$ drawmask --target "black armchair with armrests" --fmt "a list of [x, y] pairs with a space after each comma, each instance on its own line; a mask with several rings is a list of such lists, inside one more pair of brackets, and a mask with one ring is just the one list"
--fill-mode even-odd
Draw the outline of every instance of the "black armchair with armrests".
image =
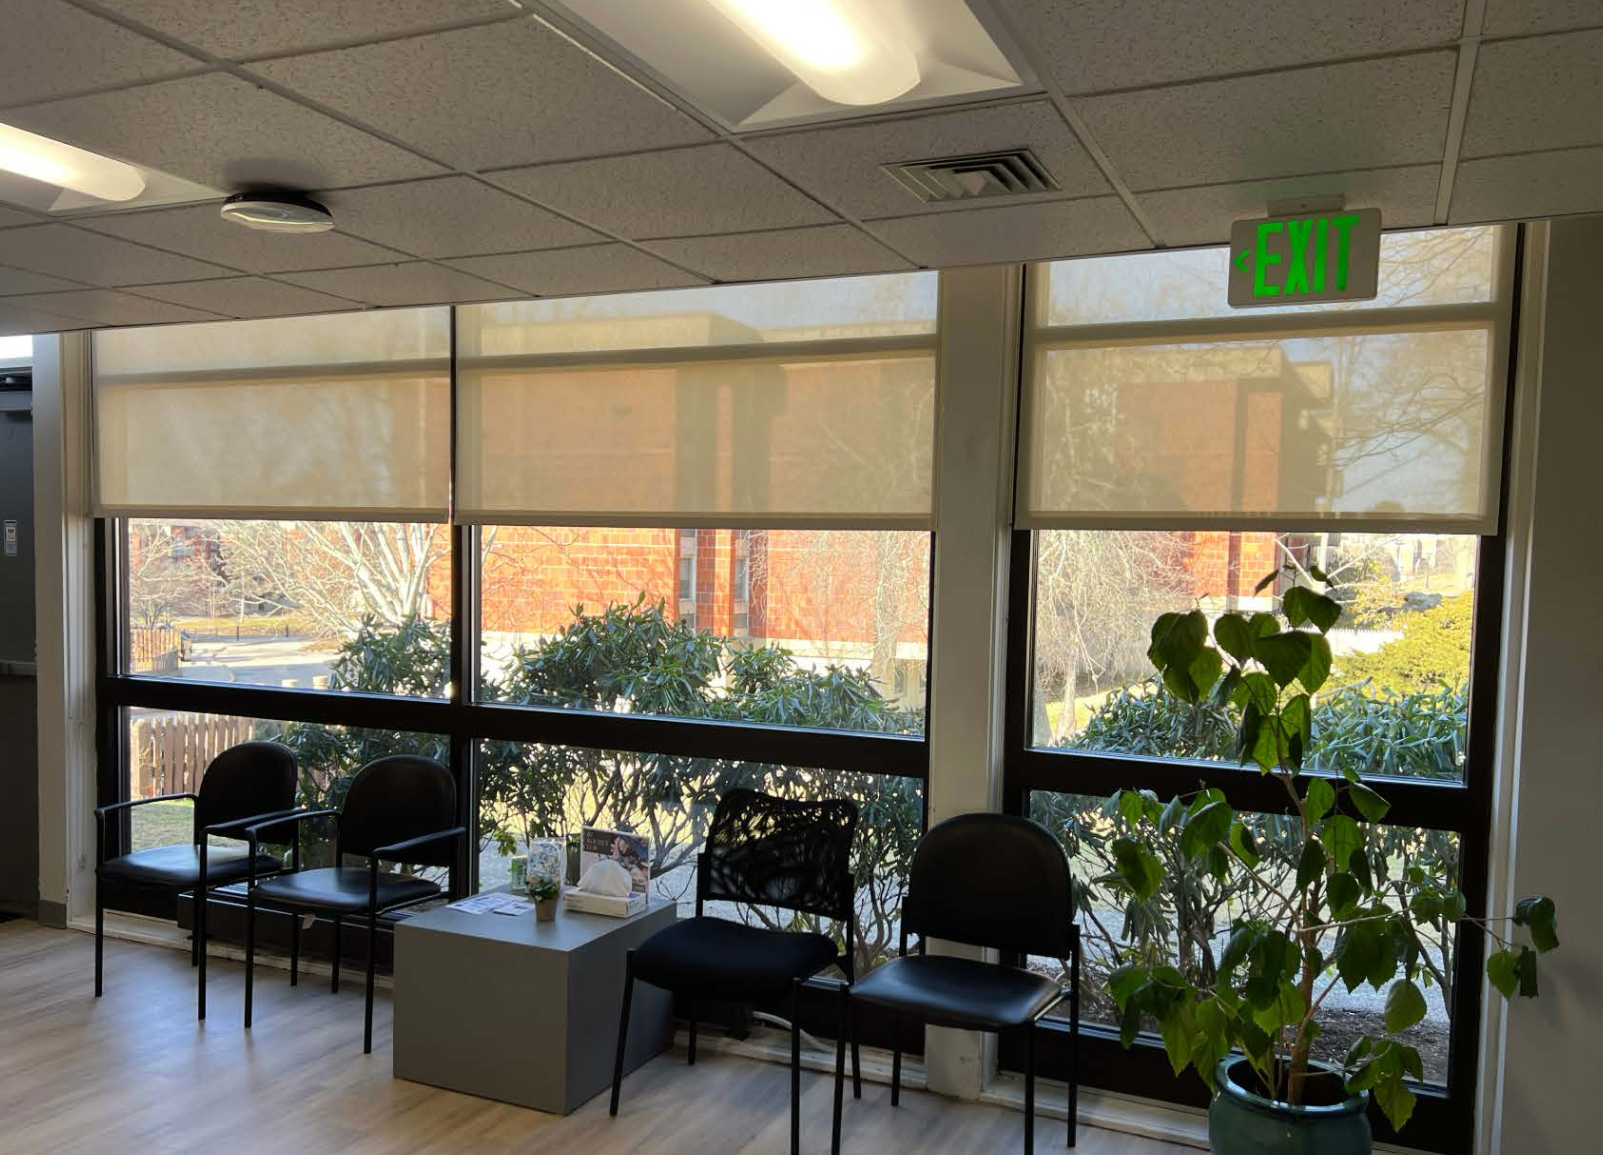
[[[450, 771], [438, 761], [420, 756], [392, 755], [369, 762], [353, 777], [341, 809], [296, 812], [290, 820], [296, 823], [327, 816], [335, 819], [334, 866], [309, 869], [295, 869], [260, 881], [252, 868], [247, 877], [245, 1028], [252, 1026], [256, 913], [262, 906], [292, 914], [290, 985], [298, 983], [300, 913], [321, 911], [331, 916], [334, 934], [331, 990], [339, 991], [341, 921], [346, 916], [365, 916], [368, 930], [364, 1032], [364, 1054], [372, 1051], [373, 999], [379, 915], [457, 892], [456, 864], [461, 841], [467, 837], [467, 828], [457, 823], [456, 789]], [[381, 871], [381, 861], [449, 869], [449, 891], [421, 876]], [[247, 828], [252, 852], [261, 833], [284, 826], [282, 819]], [[346, 855], [368, 858], [366, 868], [344, 866]]]
[[[1037, 1023], [1064, 1000], [1069, 1005], [1068, 1146], [1075, 1146], [1077, 1123], [1077, 1059], [1080, 992], [1080, 943], [1074, 913], [1069, 865], [1061, 845], [1043, 826], [1026, 818], [992, 813], [972, 813], [951, 818], [930, 829], [920, 841], [911, 864], [901, 920], [899, 954], [842, 992], [842, 1034], [858, 1003], [867, 1003], [900, 1019], [977, 1031], [1022, 1031], [1026, 1042], [1024, 1140], [1026, 1154], [1033, 1150], [1034, 1056]], [[957, 957], [926, 955], [925, 944], [929, 937], [1026, 956], [1035, 955], [1062, 960], [1071, 978], [1069, 987], [1026, 968]], [[841, 1133], [842, 1065], [837, 1051], [833, 1151], [839, 1155]], [[901, 1055], [899, 1040], [893, 1054], [891, 1104], [899, 1103]], [[919, 935], [918, 954], [908, 954], [908, 934]]]
[[[95, 986], [96, 998], [103, 994], [104, 883], [154, 889], [178, 895], [191, 890], [195, 896], [195, 921], [191, 944], [192, 964], [198, 966], [198, 1017], [204, 1020], [206, 1009], [206, 977], [207, 897], [213, 887], [281, 871], [282, 861], [264, 853], [245, 834], [248, 827], [293, 812], [298, 771], [295, 756], [287, 747], [271, 742], [245, 742], [223, 751], [207, 766], [197, 791], [131, 800], [97, 807]], [[190, 844], [153, 847], [107, 858], [107, 818], [151, 803], [188, 800], [194, 803]], [[213, 837], [249, 842], [249, 847], [209, 845]]]

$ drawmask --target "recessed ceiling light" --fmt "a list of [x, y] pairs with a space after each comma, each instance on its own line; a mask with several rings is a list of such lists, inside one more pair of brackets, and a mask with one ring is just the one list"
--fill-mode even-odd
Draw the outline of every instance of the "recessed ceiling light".
[[333, 216], [325, 206], [300, 194], [284, 192], [245, 192], [230, 196], [221, 207], [221, 215], [226, 219], [248, 228], [264, 231], [287, 233], [313, 233], [331, 230], [334, 226]]
[[915, 54], [898, 40], [874, 15], [868, 2], [845, 0], [710, 0], [710, 2], [819, 96], [836, 103], [861, 106], [882, 103], [903, 95], [919, 83], [920, 73]]
[[0, 124], [0, 169], [59, 188], [71, 190], [105, 201], [127, 202], [145, 191], [145, 179], [134, 166], [5, 124]]

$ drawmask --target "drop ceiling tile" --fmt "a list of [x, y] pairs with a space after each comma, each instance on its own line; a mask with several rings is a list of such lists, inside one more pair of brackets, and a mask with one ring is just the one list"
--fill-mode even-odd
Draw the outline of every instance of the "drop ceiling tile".
[[77, 219], [81, 227], [254, 273], [264, 273], [392, 262], [400, 258], [395, 252], [336, 231], [310, 235], [278, 234], [248, 230], [221, 218], [216, 203], [175, 208]]
[[416, 256], [429, 257], [464, 256], [585, 244], [604, 240], [597, 233], [466, 176], [445, 178], [326, 193], [320, 197], [335, 214], [337, 227]]
[[622, 244], [605, 244], [578, 248], [474, 257], [446, 262], [453, 267], [537, 296], [563, 296], [626, 290], [646, 290], [706, 284], [704, 279]]
[[1596, 147], [1461, 161], [1457, 168], [1449, 219], [1454, 224], [1603, 212], [1603, 147]]
[[497, 168], [697, 142], [712, 136], [699, 124], [548, 27], [528, 19], [271, 61], [253, 66], [252, 71], [445, 160], [467, 168]]
[[1425, 165], [1399, 168], [1278, 179], [1143, 193], [1138, 198], [1166, 246], [1227, 243], [1233, 220], [1265, 216], [1270, 201], [1301, 196], [1344, 195], [1346, 208], [1381, 208], [1386, 229], [1431, 225], [1441, 166]]
[[837, 222], [838, 217], [729, 144], [718, 144], [501, 171], [490, 175], [495, 181], [560, 210], [629, 238], [684, 236], [769, 229]]
[[852, 225], [839, 224], [778, 231], [657, 240], [645, 246], [666, 258], [720, 281], [782, 280], [910, 269], [908, 262]]
[[1453, 52], [1435, 52], [1094, 97], [1075, 102], [1095, 137], [1131, 188], [1141, 190], [1249, 180], [1294, 174], [1440, 162], [1444, 143], [1456, 58]]
[[82, 288], [75, 282], [28, 271], [4, 267], [0, 267], [0, 296], [41, 293]]
[[64, 224], [55, 223], [0, 231], [0, 264], [63, 277], [92, 286], [111, 287], [227, 276], [232, 270], [89, 232]]
[[201, 321], [218, 319], [218, 313], [147, 299], [109, 289], [90, 289], [7, 299], [6, 304], [75, 317], [100, 325], [146, 325], [173, 322]]
[[22, 210], [0, 205], [0, 228], [4, 228], [41, 223], [41, 218], [35, 215]]
[[1027, 42], [1035, 46], [1059, 87], [1067, 94], [1133, 88], [1389, 52], [1451, 45], [1462, 29], [1463, 0], [1282, 0], [1269, 11], [1262, 0], [1212, 0], [1208, 3], [1180, 3], [1170, 0], [1008, 0]]
[[753, 154], [832, 207], [850, 216], [869, 218], [933, 211], [883, 170], [881, 165], [1028, 145], [1068, 196], [1091, 195], [1110, 191], [1102, 176], [1050, 102], [1036, 102], [911, 116], [865, 124], [846, 125], [748, 138], [747, 143]]
[[245, 318], [336, 312], [360, 308], [359, 303], [292, 285], [257, 277], [237, 277], [222, 280], [158, 285], [139, 286], [134, 290], [143, 295], [180, 305], [201, 308], [230, 317]]
[[0, 36], [0, 108], [48, 100], [72, 93], [137, 83], [207, 67], [200, 61], [59, 0], [4, 0], [4, 34]]
[[4, 301], [0, 301], [0, 336], [30, 335], [69, 331], [94, 327], [83, 320], [29, 310], [10, 307]]
[[456, 270], [421, 261], [393, 265], [284, 274], [283, 279], [317, 290], [379, 306], [394, 306], [504, 299], [514, 295], [508, 289]]
[[976, 209], [959, 214], [929, 214], [874, 222], [870, 227], [890, 243], [923, 266], [933, 267], [1033, 260], [1151, 248], [1149, 239], [1118, 197], [1104, 197]]
[[518, 7], [506, 0], [337, 0], [164, 0], [101, 0], [105, 7], [215, 55], [235, 59], [264, 54], [303, 51], [383, 37], [421, 33], [477, 19], [519, 15]]
[[433, 175], [440, 167], [384, 141], [231, 75], [216, 73], [7, 111], [6, 122], [96, 151], [111, 153], [225, 192], [252, 185], [304, 188], [327, 188]]
[[1595, 0], [1488, 0], [1482, 30], [1484, 36], [1491, 38], [1562, 30], [1603, 25], [1603, 10]]
[[1484, 44], [1478, 53], [1460, 156], [1475, 157], [1603, 143], [1603, 30]]

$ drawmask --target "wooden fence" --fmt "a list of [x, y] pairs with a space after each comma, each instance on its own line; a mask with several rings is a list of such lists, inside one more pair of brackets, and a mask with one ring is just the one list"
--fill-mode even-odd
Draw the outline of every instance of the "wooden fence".
[[207, 765], [223, 750], [254, 737], [254, 721], [250, 719], [179, 713], [137, 719], [133, 726], [130, 779], [130, 797], [148, 797], [154, 795], [197, 791]]
[[133, 672], [171, 673], [178, 670], [183, 640], [180, 631], [169, 625], [150, 627], [130, 626], [130, 658]]

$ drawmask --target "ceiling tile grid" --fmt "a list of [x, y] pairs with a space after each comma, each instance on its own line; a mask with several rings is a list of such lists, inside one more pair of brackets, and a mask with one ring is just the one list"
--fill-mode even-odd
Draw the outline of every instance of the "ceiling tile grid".
[[218, 320], [223, 314], [213, 310], [204, 310], [150, 300], [126, 293], [104, 289], [90, 289], [8, 298], [4, 301], [6, 305], [40, 310], [74, 317], [99, 325], [146, 325], [173, 322]]
[[675, 238], [648, 242], [647, 247], [667, 259], [696, 270], [716, 280], [732, 282], [793, 279], [906, 270], [912, 267], [908, 261], [852, 225], [840, 224], [783, 230], [714, 236]]
[[0, 299], [0, 336], [12, 336], [71, 331], [96, 327], [91, 323], [76, 319], [9, 306], [5, 299]]
[[1603, 29], [1482, 44], [1477, 57], [1461, 154], [1465, 158], [1603, 144]]
[[1591, 213], [1599, 211], [1599, 190], [1603, 188], [1603, 146], [1460, 161], [1454, 187], [1449, 221], [1454, 224], [1490, 222], [1522, 217], [1536, 217]]
[[594, 243], [604, 239], [595, 232], [470, 177], [458, 176], [333, 192], [318, 195], [334, 214], [341, 229], [420, 257], [466, 256]]
[[549, 27], [528, 19], [275, 60], [252, 66], [251, 71], [316, 102], [422, 149], [425, 153], [466, 169], [506, 167], [711, 140], [711, 131]]
[[518, 295], [504, 287], [454, 269], [424, 261], [415, 261], [392, 265], [282, 274], [281, 279], [306, 288], [377, 306], [400, 306], [504, 299]]
[[307, 235], [268, 233], [245, 229], [224, 219], [214, 203], [82, 218], [74, 222], [79, 227], [252, 273], [264, 273], [396, 262], [401, 254], [350, 235], [342, 229], [327, 233]]
[[620, 290], [646, 290], [706, 284], [706, 279], [623, 244], [613, 243], [576, 248], [453, 259], [444, 262], [457, 270], [503, 284], [519, 292], [539, 296], [567, 296]]
[[230, 269], [79, 229], [63, 222], [0, 230], [0, 264], [61, 277], [98, 287], [112, 287], [168, 281], [179, 281], [231, 275]]
[[0, 297], [24, 294], [44, 293], [82, 288], [82, 285], [60, 278], [25, 270], [4, 267], [0, 267]]
[[1114, 196], [975, 209], [952, 221], [947, 214], [930, 214], [876, 221], [869, 227], [922, 266], [934, 267], [1045, 259], [1150, 248], [1150, 241], [1122, 201]]
[[1487, 37], [1502, 37], [1603, 26], [1603, 8], [1594, 0], [1487, 0], [1481, 34]]
[[58, 98], [70, 94], [117, 87], [204, 69], [203, 62], [59, 0], [5, 0], [0, 48], [0, 109]]
[[269, 317], [296, 314], [333, 312], [361, 308], [357, 302], [260, 277], [235, 277], [197, 282], [134, 286], [131, 290], [142, 295], [175, 304], [204, 309], [233, 318]]

